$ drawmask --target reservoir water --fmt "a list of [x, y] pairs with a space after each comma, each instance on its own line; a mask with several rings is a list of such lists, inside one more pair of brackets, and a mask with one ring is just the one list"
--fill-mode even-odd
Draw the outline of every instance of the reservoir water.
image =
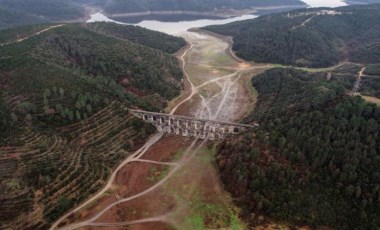
[[[149, 29], [162, 32], [169, 34], [177, 34], [186, 31], [191, 28], [198, 27], [202, 27], [210, 25], [219, 25], [228, 23], [238, 21], [256, 18], [256, 15], [245, 15], [226, 19], [201, 19], [188, 21], [168, 22], [153, 20], [144, 20], [134, 25], [140, 26]], [[91, 19], [86, 22], [94, 22], [101, 21], [114, 22], [122, 24], [127, 24], [129, 23], [118, 22], [107, 17], [101, 13], [98, 13], [91, 15]]]
[[[86, 22], [95, 22], [102, 21], [113, 22], [121, 24], [128, 24], [137, 25], [145, 28], [162, 32], [169, 34], [178, 34], [182, 32], [186, 31], [191, 28], [198, 27], [202, 27], [210, 25], [219, 25], [228, 23], [238, 21], [256, 18], [258, 16], [249, 14], [241, 16], [225, 19], [216, 18], [214, 19], [194, 19], [180, 20], [175, 22], [154, 20], [143, 20], [138, 23], [126, 23], [114, 20], [109, 18], [103, 14], [99, 12], [91, 15], [91, 19]], [[343, 0], [302, 0], [310, 6], [308, 7], [337, 7], [347, 5]]]

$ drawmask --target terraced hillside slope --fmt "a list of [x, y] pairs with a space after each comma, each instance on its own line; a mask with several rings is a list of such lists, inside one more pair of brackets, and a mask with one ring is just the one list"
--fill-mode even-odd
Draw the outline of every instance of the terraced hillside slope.
[[233, 196], [235, 201], [242, 209], [242, 217], [252, 226], [262, 225], [269, 222], [282, 223], [283, 227], [290, 228], [308, 226], [313, 228], [354, 229], [376, 229], [380, 224], [380, 189], [380, 179], [378, 171], [380, 164], [380, 108], [374, 104], [369, 104], [359, 97], [347, 97], [342, 82], [324, 75], [324, 77], [293, 69], [272, 69], [252, 79], [253, 85], [259, 93], [257, 107], [247, 119], [261, 123], [260, 129], [256, 132], [247, 132], [232, 138], [219, 145], [216, 157], [222, 180]]
[[[150, 48], [106, 32], [98, 33], [91, 29], [96, 25], [76, 24], [60, 25], [39, 25], [0, 31], [0, 123], [0, 201], [2, 205], [0, 213], [0, 229], [45, 229], [64, 212], [77, 205], [102, 187], [115, 166], [141, 144], [153, 131], [152, 127], [145, 125], [126, 111], [125, 106], [159, 111], [165, 107], [168, 101], [179, 94], [182, 72], [175, 57], [158, 49]], [[145, 36], [157, 36], [156, 32], [145, 31]], [[164, 49], [168, 47], [164, 40], [156, 39], [158, 45], [161, 41]], [[170, 37], [174, 41], [181, 43], [182, 39]]]
[[313, 67], [324, 67], [333, 65], [346, 60], [364, 64], [369, 64], [380, 63], [380, 47], [379, 43], [380, 31], [380, 4], [372, 5], [349, 6], [332, 9], [324, 8], [309, 9], [292, 11], [289, 13], [283, 13], [265, 16], [250, 20], [217, 26], [211, 26], [204, 28], [210, 31], [225, 35], [232, 36], [234, 42], [233, 49], [237, 55], [247, 60], [258, 62], [276, 63], [290, 65]]

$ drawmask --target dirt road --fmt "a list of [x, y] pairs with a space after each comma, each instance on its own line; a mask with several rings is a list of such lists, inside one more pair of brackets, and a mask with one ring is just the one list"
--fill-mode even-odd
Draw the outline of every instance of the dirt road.
[[[115, 218], [115, 214], [123, 213], [126, 203], [130, 204], [129, 209], [133, 206], [130, 202], [141, 200], [150, 195], [157, 198], [146, 207], [138, 207], [151, 211], [153, 204], [165, 200], [165, 196], [169, 196], [180, 193], [180, 191], [173, 191], [162, 196], [159, 192], [169, 183], [173, 184], [173, 180], [178, 184], [194, 185], [194, 190], [205, 191], [209, 190], [209, 184], [204, 185], [188, 177], [180, 178], [181, 173], [205, 148], [206, 141], [193, 140], [189, 142], [185, 137], [178, 147], [168, 146], [160, 152], [157, 146], [164, 141], [164, 133], [157, 133], [141, 148], [130, 156], [114, 171], [105, 187], [99, 192], [87, 201], [59, 219], [51, 228], [74, 229], [90, 226], [96, 227], [105, 226], [111, 229], [120, 229], [117, 227], [140, 224], [150, 222], [165, 222], [175, 227], [182, 224], [180, 219], [178, 214], [189, 209], [182, 202], [177, 202], [172, 208], [168, 209], [167, 213], [139, 218], [132, 219], [127, 217], [128, 221], [121, 221], [121, 217]], [[254, 74], [264, 70], [270, 66], [255, 67], [234, 58], [230, 53], [230, 45], [225, 41], [210, 35], [187, 32], [181, 35], [189, 42], [190, 46], [179, 58], [189, 85], [189, 95], [184, 95], [171, 110], [171, 114], [177, 114], [195, 116], [201, 118], [229, 121], [237, 120], [245, 112], [244, 108], [249, 108], [249, 103], [254, 103], [254, 99], [243, 84], [250, 84], [250, 77]], [[125, 181], [121, 184], [122, 179], [118, 179], [128, 167], [135, 163], [145, 164], [146, 170], [151, 171], [157, 166], [168, 167], [168, 173], [153, 184], [138, 192], [128, 193], [118, 188], [133, 188], [132, 180]], [[205, 192], [203, 196], [216, 196], [224, 194], [216, 173], [213, 173], [217, 176], [203, 175], [197, 175], [214, 181], [212, 187], [216, 192], [211, 193]], [[158, 161], [152, 158], [158, 158], [154, 152], [166, 154], [164, 151], [181, 152], [181, 147], [183, 153], [179, 159], [172, 159], [172, 161]], [[131, 172], [133, 176], [144, 175], [141, 167]], [[141, 176], [140, 184], [147, 184], [146, 178]], [[210, 197], [201, 197], [202, 200], [210, 200]], [[115, 194], [113, 198], [105, 195], [107, 194]], [[202, 173], [201, 167], [198, 173]]]
[[10, 42], [4, 43], [0, 43], [0, 47], [1, 46], [9, 45], [15, 43], [19, 43], [26, 40], [30, 38], [38, 35], [53, 29], [59, 27], [63, 26], [65, 24], [58, 24], [60, 25], [56, 25], [48, 27], [28, 36], [22, 38], [18, 38], [17, 40]]

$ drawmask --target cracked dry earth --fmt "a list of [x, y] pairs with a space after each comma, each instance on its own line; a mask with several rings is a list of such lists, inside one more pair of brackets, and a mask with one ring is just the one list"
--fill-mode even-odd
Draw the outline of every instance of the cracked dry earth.
[[[114, 229], [197, 229], [203, 226], [210, 228], [228, 228], [232, 226], [244, 228], [236, 216], [238, 211], [234, 206], [228, 194], [224, 191], [214, 164], [212, 143], [195, 139], [161, 133], [155, 133], [145, 145], [127, 158], [113, 173], [104, 189], [97, 193], [87, 201], [61, 218], [53, 225], [52, 229]], [[250, 77], [263, 71], [270, 66], [252, 66], [234, 58], [230, 51], [230, 46], [226, 39], [218, 38], [205, 33], [186, 32], [181, 34], [190, 44], [185, 52], [179, 57], [187, 80], [185, 90], [182, 97], [176, 101], [170, 113], [226, 121], [235, 121], [242, 117], [255, 103], [255, 96], [250, 90]]]

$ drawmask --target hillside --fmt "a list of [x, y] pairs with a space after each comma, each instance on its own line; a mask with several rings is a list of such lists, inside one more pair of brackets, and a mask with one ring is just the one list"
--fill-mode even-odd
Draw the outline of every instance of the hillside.
[[346, 3], [351, 4], [371, 4], [380, 3], [380, 0], [345, 0]]
[[224, 35], [232, 36], [234, 42], [233, 49], [237, 55], [247, 60], [258, 62], [275, 63], [290, 65], [313, 67], [324, 67], [333, 65], [346, 60], [359, 63], [368, 64], [380, 62], [380, 48], [379, 44], [380, 30], [380, 5], [366, 5], [342, 7], [331, 10], [324, 8], [297, 10], [286, 13], [264, 16], [252, 20], [248, 20], [219, 26], [209, 26], [204, 29]]
[[29, 24], [36, 24], [44, 22], [52, 22], [56, 21], [69, 20], [81, 18], [85, 16], [85, 11], [81, 3], [85, 2], [64, 1], [54, 0], [0, 0], [0, 30], [2, 29], [9, 28], [15, 26]]
[[123, 13], [132, 12], [155, 11], [213, 11], [216, 9], [222, 10], [227, 9], [245, 9], [255, 7], [259, 7], [291, 5], [305, 5], [304, 3], [298, 0], [271, 0], [267, 1], [255, 0], [240, 0], [242, 1], [226, 0], [213, 1], [205, 0], [187, 0], [189, 1], [181, 0], [130, 0], [126, 1], [122, 0], [112, 0], [107, 2], [104, 8], [107, 13]]
[[[0, 180], [0, 200], [2, 207], [0, 214], [0, 229], [47, 229], [49, 225], [62, 214], [100, 189], [104, 184], [113, 168], [144, 142], [154, 129], [128, 113], [123, 107], [147, 109], [157, 111], [166, 107], [167, 101], [179, 94], [182, 75], [177, 59], [167, 53], [123, 39], [116, 38], [113, 34], [98, 33], [90, 29], [84, 24], [50, 25], [42, 25], [22, 27], [0, 31], [0, 39], [3, 43], [0, 47]], [[164, 40], [156, 39], [156, 44], [163, 43], [162, 47], [167, 47]], [[145, 35], [156, 36], [155, 32], [145, 31]], [[181, 39], [170, 37], [170, 39], [181, 41]]]
[[95, 23], [88, 24], [89, 28], [97, 32], [115, 36], [115, 37], [128, 40], [132, 42], [140, 44], [149, 47], [161, 50], [168, 53], [174, 53], [186, 45], [186, 41], [182, 38], [176, 37], [171, 36], [164, 33], [149, 30], [141, 27], [135, 26], [121, 26], [117, 24], [113, 23], [99, 22]]
[[[274, 69], [253, 78], [253, 85], [259, 93], [257, 108], [247, 120], [260, 121], [260, 128], [256, 132], [248, 131], [219, 145], [216, 157], [222, 180], [234, 198], [237, 205], [242, 208], [242, 217], [252, 226], [260, 225], [272, 221], [300, 227], [306, 225], [316, 229], [322, 228], [345, 229], [376, 229], [380, 224], [378, 216], [380, 215], [380, 178], [377, 170], [380, 166], [380, 107], [366, 103], [359, 97], [346, 97], [341, 94], [337, 82], [322, 78], [316, 79], [305, 72], [289, 69]], [[284, 102], [284, 107], [278, 107], [259, 119], [257, 115], [272, 102], [278, 100]], [[302, 108], [287, 112], [293, 105], [304, 104]]]
[[212, 11], [217, 8], [221, 10], [228, 9], [244, 9], [256, 6], [274, 6], [283, 5], [300, 6], [305, 5], [300, 0], [288, 0], [284, 1], [278, 0], [265, 1], [253, 0], [236, 1], [232, 0], [215, 1], [201, 0], [203, 1], [163, 0], [130, 0], [126, 1], [122, 0], [112, 0], [108, 1], [96, 0], [69, 0], [65, 1], [53, 0], [0, 0], [0, 30], [20, 25], [37, 24], [47, 22], [59, 22], [69, 20], [78, 20], [86, 16], [86, 11], [88, 7], [96, 7], [103, 10], [107, 13], [111, 14], [116, 13], [126, 13], [148, 11]]
[[43, 19], [32, 15], [9, 9], [1, 5], [0, 6], [0, 30], [3, 29], [12, 27], [26, 24], [27, 23], [36, 24], [45, 22], [47, 21]]

